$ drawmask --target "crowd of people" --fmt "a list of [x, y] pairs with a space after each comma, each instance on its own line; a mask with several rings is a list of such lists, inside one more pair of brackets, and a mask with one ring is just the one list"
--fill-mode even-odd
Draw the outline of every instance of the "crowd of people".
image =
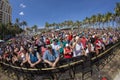
[[27, 64], [30, 66], [28, 67], [34, 68], [41, 63], [45, 63], [48, 64], [49, 67], [56, 67], [58, 62], [62, 59], [69, 59], [73, 57], [81, 56], [85, 56], [89, 58], [100, 54], [100, 50], [105, 50], [107, 45], [112, 44], [113, 44], [118, 41], [118, 40], [120, 37], [120, 33], [118, 30], [112, 29], [114, 30], [100, 29], [87, 29], [85, 30], [80, 30], [82, 31], [74, 30], [63, 30], [55, 32], [51, 32], [43, 33], [42, 34], [33, 36], [29, 35], [20, 35], [15, 37], [4, 43], [1, 43], [0, 46], [0, 60], [3, 61], [1, 60], [11, 63], [12, 65], [16, 65], [16, 64], [22, 67], [23, 66]]

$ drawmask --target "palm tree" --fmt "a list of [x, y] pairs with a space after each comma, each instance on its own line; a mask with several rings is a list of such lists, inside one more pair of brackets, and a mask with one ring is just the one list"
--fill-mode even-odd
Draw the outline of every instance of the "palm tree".
[[100, 27], [102, 20], [102, 16], [99, 12], [97, 16], [96, 15], [96, 20], [99, 27], [100, 28], [102, 27]]
[[27, 22], [26, 21], [22, 21], [21, 24], [22, 27], [23, 25], [23, 30], [25, 30], [25, 26], [27, 26]]
[[[96, 15], [92, 15], [91, 17], [91, 21], [93, 26], [94, 29], [95, 27], [95, 25], [97, 21], [96, 19]], [[96, 27], [97, 27], [97, 26], [96, 25]]]
[[88, 27], [89, 19], [87, 16], [84, 20], [84, 24], [87, 28]]
[[36, 33], [38, 28], [38, 27], [39, 26], [35, 25], [32, 27], [32, 31], [33, 29]]
[[116, 3], [115, 12], [116, 18], [117, 28], [120, 21], [120, 2], [118, 3]]
[[11, 35], [13, 26], [14, 25], [10, 22], [6, 24], [6, 28], [7, 30], [6, 35]]
[[5, 24], [1, 23], [0, 24], [0, 29], [1, 39], [4, 39], [5, 38], [5, 34], [7, 31]]
[[101, 19], [102, 23], [102, 28], [104, 28], [106, 20], [106, 17], [104, 13], [102, 16], [102, 21]]
[[107, 12], [106, 17], [107, 28], [108, 27], [110, 27], [110, 24], [109, 24], [111, 21], [112, 13], [111, 12]]
[[55, 28], [56, 27], [57, 27], [56, 23], [55, 22], [50, 25]]
[[68, 28], [69, 27], [73, 25], [73, 21], [72, 20], [68, 20], [67, 23]]
[[48, 29], [49, 29], [50, 25], [47, 21], [45, 24], [45, 28]]
[[116, 18], [115, 14], [112, 14], [111, 19], [112, 23], [112, 27], [115, 28], [114, 24], [115, 22], [115, 18]]
[[77, 20], [75, 23], [75, 24], [78, 28], [78, 31], [80, 31], [80, 28], [82, 24], [81, 22]]
[[115, 12], [116, 15], [120, 17], [120, 2], [118, 3], [116, 3]]
[[20, 26], [20, 19], [18, 18], [16, 18], [15, 23], [16, 26]]

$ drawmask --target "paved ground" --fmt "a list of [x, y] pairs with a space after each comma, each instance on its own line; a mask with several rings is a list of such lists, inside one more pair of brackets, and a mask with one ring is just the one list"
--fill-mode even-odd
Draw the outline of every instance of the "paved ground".
[[[108, 64], [103, 67], [105, 68], [103, 68], [98, 72], [95, 65], [94, 67], [93, 65], [94, 71], [93, 70], [93, 75], [91, 78], [90, 74], [86, 75], [85, 77], [86, 79], [84, 80], [100, 80], [101, 77], [105, 77], [109, 79], [107, 80], [120, 80], [120, 50], [116, 50], [114, 58], [113, 57], [109, 63], [106, 63]], [[0, 80], [16, 80], [16, 78], [12, 79], [14, 78], [11, 78], [16, 76], [12, 75], [12, 72], [9, 76], [8, 78], [7, 72], [4, 72], [3, 70], [3, 73], [0, 67]], [[77, 73], [76, 76], [76, 78], [74, 79], [67, 78], [68, 76], [67, 72], [68, 73], [67, 71], [66, 74], [60, 77], [63, 77], [59, 80], [81, 80], [81, 73]], [[35, 79], [38, 80], [43, 80], [39, 78], [40, 79]], [[22, 80], [24, 79], [19, 79]], [[48, 80], [50, 79], [45, 79]]]
[[[100, 80], [100, 77], [105, 77], [109, 80], [120, 80], [120, 50], [117, 50], [115, 53], [115, 55], [108, 64], [107, 62], [107, 65], [103, 66], [105, 67], [101, 69], [99, 73], [97, 70], [95, 70], [93, 72], [93, 76], [92, 77], [88, 77], [88, 78], [84, 80]], [[80, 74], [77, 74], [77, 78], [76, 76], [77, 79], [75, 80], [80, 80], [81, 77]], [[95, 68], [96, 68], [96, 67], [95, 66]]]

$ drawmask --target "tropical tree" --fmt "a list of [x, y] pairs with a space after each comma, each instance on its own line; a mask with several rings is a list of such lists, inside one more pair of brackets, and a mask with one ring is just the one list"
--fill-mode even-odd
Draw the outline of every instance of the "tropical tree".
[[25, 26], [27, 26], [27, 22], [25, 21], [23, 21], [19, 24], [22, 24], [20, 25], [24, 27], [23, 28], [25, 31]]
[[115, 28], [115, 25], [114, 27], [116, 17], [115, 14], [112, 14], [111, 19], [112, 23], [112, 27]]
[[75, 24], [78, 28], [79, 32], [80, 30], [80, 28], [82, 24], [81, 22], [77, 20], [75, 23]]
[[47, 22], [45, 24], [45, 28], [48, 29], [49, 29], [50, 24]]
[[10, 35], [12, 32], [13, 24], [10, 22], [6, 24], [6, 28], [7, 30], [6, 35]]
[[112, 14], [111, 12], [107, 12], [105, 15], [106, 17], [106, 21], [107, 27], [110, 27], [110, 23], [112, 19], [111, 20]]
[[35, 31], [36, 32], [38, 28], [38, 26], [37, 25], [33, 25], [35, 26], [31, 27], [33, 31]]
[[116, 3], [115, 12], [116, 16], [119, 17], [120, 17], [120, 2], [118, 3]]
[[20, 25], [20, 19], [18, 18], [16, 18], [15, 23], [15, 25], [19, 27]]
[[100, 26], [102, 22], [102, 16], [99, 12], [98, 15], [96, 17], [96, 21], [99, 27], [100, 28], [102, 27]]
[[120, 25], [120, 2], [118, 3], [116, 3], [115, 12], [116, 20], [117, 26], [117, 28], [119, 23]]
[[2, 40], [4, 36], [4, 32], [5, 28], [4, 30], [5, 27], [3, 23], [0, 23], [0, 37]]
[[68, 28], [69, 27], [73, 25], [73, 21], [72, 20], [68, 20], [67, 23]]
[[[96, 15], [92, 15], [91, 18], [91, 22], [93, 26], [94, 29], [97, 21], [96, 18], [97, 20]], [[97, 27], [97, 26], [96, 25], [96, 27]]]
[[87, 27], [88, 27], [89, 19], [87, 16], [83, 21], [84, 21], [84, 26]]

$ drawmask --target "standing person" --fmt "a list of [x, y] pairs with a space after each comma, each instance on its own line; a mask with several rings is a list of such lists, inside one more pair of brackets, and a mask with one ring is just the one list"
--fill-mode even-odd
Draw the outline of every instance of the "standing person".
[[101, 46], [102, 44], [100, 40], [99, 41], [99, 37], [96, 37], [95, 44], [96, 55], [97, 55], [101, 52], [98, 52], [101, 50]]
[[58, 40], [56, 39], [54, 39], [52, 45], [51, 43], [52, 49], [59, 51], [60, 47], [58, 44]]
[[45, 43], [46, 45], [50, 45], [50, 40], [47, 36]]
[[41, 62], [41, 59], [39, 53], [35, 51], [34, 50], [33, 48], [29, 48], [29, 53], [28, 62], [30, 65], [30, 67], [34, 67]]
[[48, 48], [47, 49], [43, 55], [43, 59], [45, 63], [49, 64], [49, 66], [54, 67], [52, 68], [56, 67], [57, 64], [59, 60], [60, 59], [59, 54], [54, 48], [53, 50], [51, 45], [50, 45], [46, 47]]
[[69, 45], [70, 44], [66, 44], [66, 47], [64, 49], [64, 58], [68, 59], [71, 58], [72, 58], [73, 53], [72, 55], [72, 50]]
[[79, 37], [77, 35], [75, 39], [76, 39], [76, 41], [73, 45], [73, 55], [74, 57], [78, 56], [83, 55], [84, 49], [84, 48], [81, 42]]
[[85, 55], [86, 57], [87, 55], [88, 59], [91, 59], [95, 54], [95, 50], [93, 44], [89, 41], [88, 41], [86, 46]]
[[87, 38], [84, 36], [82, 36], [81, 40], [82, 46], [83, 44], [84, 49], [86, 49]]
[[68, 36], [68, 42], [70, 43], [73, 38], [73, 36], [71, 32], [70, 32]]
[[60, 51], [60, 56], [63, 57], [64, 47], [64, 42], [62, 38], [61, 37], [58, 43], [58, 45], [60, 46], [59, 53]]

